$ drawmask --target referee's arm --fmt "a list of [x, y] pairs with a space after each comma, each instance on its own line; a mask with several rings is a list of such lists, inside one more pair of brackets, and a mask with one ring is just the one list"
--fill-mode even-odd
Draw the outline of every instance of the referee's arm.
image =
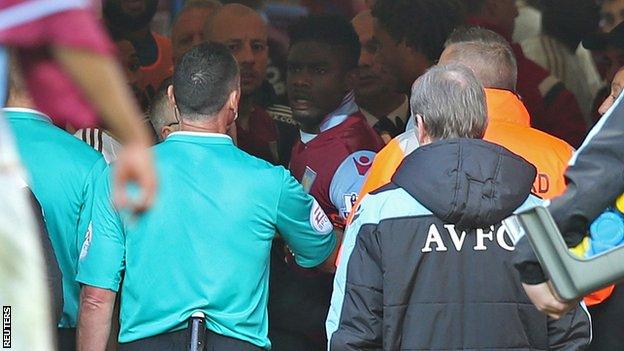
[[285, 170], [282, 188], [278, 205], [276, 224], [278, 230], [294, 254], [297, 264], [305, 268], [317, 267], [323, 270], [331, 271], [335, 269], [334, 262], [337, 255], [340, 239], [334, 230], [331, 222], [313, 197], [306, 193], [301, 185]]
[[122, 273], [125, 268], [125, 240], [123, 228], [120, 218], [112, 203], [111, 194], [111, 170], [102, 173], [96, 183], [94, 190], [94, 197], [91, 223], [81, 249], [78, 265], [77, 281], [82, 284], [77, 335], [77, 345], [79, 351], [104, 351], [108, 342], [116, 294], [120, 286]]
[[80, 298], [80, 312], [78, 324], [77, 343], [77, 347], [79, 351], [104, 351], [107, 345], [110, 333], [116, 294], [116, 292], [92, 286], [84, 286], [81, 291]]

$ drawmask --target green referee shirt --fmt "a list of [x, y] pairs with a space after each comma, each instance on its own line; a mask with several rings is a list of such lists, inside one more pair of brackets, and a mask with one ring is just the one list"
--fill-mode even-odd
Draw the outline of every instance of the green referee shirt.
[[219, 334], [250, 342], [260, 347], [269, 349], [267, 305], [270, 248], [277, 230], [288, 243], [298, 264], [304, 267], [314, 267], [326, 260], [336, 246], [336, 239], [330, 222], [317, 203], [283, 167], [275, 167], [238, 149], [227, 135], [176, 131], [154, 149], [158, 181], [158, 190], [154, 204], [146, 213], [134, 218], [118, 212], [111, 206], [110, 174], [104, 173], [98, 181], [93, 211], [92, 236], [85, 241], [81, 255], [77, 280], [86, 285], [118, 291], [123, 273], [120, 316], [121, 326], [119, 342], [128, 342], [186, 328], [189, 317], [196, 311], [205, 312], [207, 328]]
[[89, 225], [94, 181], [106, 166], [101, 155], [79, 139], [52, 124], [48, 117], [36, 111], [22, 108], [8, 108], [2, 109], [14, 133], [20, 158], [29, 172], [29, 186], [41, 205], [48, 233], [62, 273], [63, 295], [63, 313], [58, 327], [76, 327], [80, 286], [75, 281], [79, 253]]

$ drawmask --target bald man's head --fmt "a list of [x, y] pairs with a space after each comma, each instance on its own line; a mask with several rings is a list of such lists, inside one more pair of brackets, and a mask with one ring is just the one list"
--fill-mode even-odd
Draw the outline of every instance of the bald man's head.
[[174, 62], [178, 62], [183, 55], [194, 46], [198, 45], [204, 41], [204, 29], [210, 15], [212, 14], [222, 6], [219, 1], [211, 0], [205, 0], [203, 1], [197, 1], [187, 2], [186, 4], [177, 16], [173, 25], [171, 37], [173, 49], [173, 56]]
[[249, 95], [259, 88], [265, 78], [268, 61], [268, 26], [258, 12], [248, 7], [238, 4], [229, 4], [223, 6], [210, 17], [206, 25], [204, 33], [207, 40], [224, 44], [228, 47], [240, 66], [241, 76], [241, 87], [244, 95]]

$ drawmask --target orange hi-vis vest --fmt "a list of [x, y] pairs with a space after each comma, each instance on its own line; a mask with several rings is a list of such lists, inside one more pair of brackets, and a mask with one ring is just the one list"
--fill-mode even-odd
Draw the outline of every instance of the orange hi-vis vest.
[[504, 147], [517, 154], [535, 166], [537, 170], [537, 175], [533, 185], [532, 192], [542, 198], [551, 199], [563, 193], [566, 189], [564, 174], [574, 150], [568, 143], [556, 137], [530, 127], [530, 117], [524, 105], [515, 94], [507, 90], [485, 89], [488, 109], [488, 126], [485, 133], [484, 139]]
[[[565, 170], [574, 150], [569, 144], [560, 139], [531, 127], [529, 114], [522, 102], [515, 94], [507, 90], [491, 89], [485, 88], [488, 112], [488, 126], [483, 139], [502, 146], [519, 155], [536, 167], [537, 175], [533, 185], [533, 192], [546, 200], [562, 194], [566, 188], [564, 176]], [[381, 151], [377, 153], [366, 180], [361, 190], [358, 202], [362, 200], [365, 195], [384, 185], [388, 184], [405, 156], [409, 155], [418, 145], [416, 134], [414, 130], [409, 130], [390, 141]], [[612, 293], [614, 285], [588, 295], [584, 300], [588, 306], [595, 305], [607, 299]], [[352, 211], [352, 215], [357, 211]]]
[[[485, 89], [488, 109], [488, 125], [484, 139], [502, 146], [519, 155], [535, 166], [537, 170], [537, 175], [533, 187], [533, 193], [545, 199], [549, 199], [561, 194], [565, 189], [564, 174], [574, 149], [564, 141], [555, 137], [530, 127], [530, 117], [525, 107], [515, 94], [507, 90], [491, 89]], [[418, 144], [414, 131], [407, 131], [392, 140], [377, 154], [364, 184], [360, 192], [360, 199], [366, 194], [390, 182], [393, 175], [405, 156], [415, 150], [407, 146]]]

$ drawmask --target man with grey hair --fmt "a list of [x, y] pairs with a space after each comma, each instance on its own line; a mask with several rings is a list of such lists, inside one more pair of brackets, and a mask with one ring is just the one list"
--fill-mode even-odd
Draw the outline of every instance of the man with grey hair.
[[210, 16], [223, 5], [217, 0], [190, 0], [185, 2], [184, 6], [177, 15], [172, 26], [171, 38], [174, 64], [176, 64], [188, 50], [204, 41], [204, 27]]
[[485, 92], [473, 72], [464, 66], [453, 64], [431, 68], [413, 84], [410, 104], [418, 125], [417, 134], [421, 146], [405, 158], [389, 184], [371, 193], [362, 201], [344, 238], [327, 325], [330, 351], [371, 349], [382, 350], [469, 349], [473, 350], [516, 349], [546, 350], [558, 346], [549, 344], [547, 317], [531, 306], [511, 266], [515, 246], [500, 222], [516, 210], [537, 204], [541, 201], [531, 194], [531, 185], [535, 176], [535, 168], [523, 159], [504, 148], [481, 139], [487, 127]]

